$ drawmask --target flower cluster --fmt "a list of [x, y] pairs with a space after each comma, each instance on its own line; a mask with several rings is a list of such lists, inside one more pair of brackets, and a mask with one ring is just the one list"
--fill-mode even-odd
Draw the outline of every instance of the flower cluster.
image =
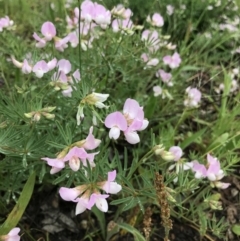
[[57, 63], [57, 59], [55, 58], [48, 62], [44, 61], [46, 60], [41, 60], [34, 64], [28, 63], [30, 62], [26, 59], [22, 62], [17, 61], [13, 56], [11, 56], [12, 62], [15, 66], [21, 69], [24, 74], [28, 74], [32, 72], [35, 73], [36, 77], [41, 78], [45, 75], [44, 74], [52, 70], [56, 67]]
[[[63, 199], [67, 201], [77, 202], [76, 210], [75, 213], [76, 215], [81, 213], [85, 211], [86, 209], [91, 210], [91, 208], [95, 205], [99, 210], [103, 212], [107, 212], [108, 210], [108, 204], [106, 200], [109, 196], [108, 194], [115, 194], [121, 191], [122, 187], [114, 181], [116, 177], [116, 170], [115, 170], [111, 172], [108, 172], [108, 180], [106, 181], [98, 182], [94, 185], [95, 184], [86, 184], [72, 188], [66, 188], [64, 187], [60, 188], [59, 193], [62, 198]], [[101, 194], [100, 189], [106, 192], [107, 194]]]
[[71, 64], [68, 60], [64, 59], [60, 59], [62, 60], [59, 60], [56, 66], [57, 68], [57, 72], [54, 73], [52, 77], [52, 80], [51, 85], [53, 85], [55, 90], [59, 90], [62, 89], [62, 93], [64, 96], [71, 97], [73, 89], [72, 86], [74, 82], [73, 81], [73, 77], [75, 81], [78, 82], [81, 80], [79, 68], [71, 75], [73, 76], [66, 75], [69, 74], [71, 71]]
[[92, 133], [93, 131], [93, 127], [91, 127], [89, 131], [89, 133], [86, 139], [79, 141], [64, 149], [57, 157], [58, 158], [50, 158], [46, 157], [42, 158], [41, 159], [47, 162], [49, 166], [53, 167], [49, 173], [54, 174], [60, 171], [65, 167], [65, 163], [68, 162], [70, 167], [73, 171], [78, 171], [80, 167], [80, 163], [84, 164], [83, 165], [83, 166], [87, 166], [87, 159], [91, 167], [95, 167], [94, 159], [95, 155], [99, 153], [98, 152], [92, 153], [87, 153], [86, 150], [92, 150], [96, 148], [100, 145], [101, 141], [101, 140], [95, 138]]
[[123, 109], [123, 113], [119, 112], [120, 111], [114, 112], [112, 113], [107, 116], [105, 120], [105, 127], [110, 128], [109, 137], [114, 139], [118, 139], [120, 135], [120, 131], [123, 131], [125, 137], [127, 141], [131, 144], [135, 144], [139, 142], [140, 140], [139, 136], [136, 132], [143, 130], [147, 127], [149, 123], [147, 119], [144, 119], [144, 116], [143, 107], [140, 107], [139, 103], [136, 100], [128, 98], [125, 102]]
[[224, 176], [224, 171], [221, 169], [219, 160], [215, 157], [214, 157], [209, 154], [207, 155], [207, 159], [208, 163], [206, 167], [205, 165], [199, 163], [197, 160], [193, 161], [193, 167], [192, 169], [195, 173], [195, 178], [199, 179], [202, 178], [209, 178], [207, 179], [211, 182], [211, 186], [223, 189], [225, 189], [231, 184], [229, 183], [225, 183], [218, 181], [221, 180]]

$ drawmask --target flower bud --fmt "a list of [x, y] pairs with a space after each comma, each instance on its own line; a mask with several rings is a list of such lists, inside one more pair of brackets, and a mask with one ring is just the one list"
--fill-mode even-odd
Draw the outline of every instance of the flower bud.
[[42, 109], [42, 111], [47, 112], [52, 112], [56, 107], [57, 106], [53, 107], [49, 106], [50, 107], [46, 107]]
[[24, 113], [25, 117], [30, 118], [32, 118], [34, 116], [35, 112], [31, 112], [29, 113]]
[[167, 161], [171, 161], [174, 160], [174, 155], [170, 152], [164, 150], [164, 151], [161, 152], [160, 155], [162, 158], [163, 159]]
[[53, 114], [48, 113], [44, 112], [42, 112], [43, 117], [44, 116], [48, 119], [54, 119], [55, 117], [55, 115]]

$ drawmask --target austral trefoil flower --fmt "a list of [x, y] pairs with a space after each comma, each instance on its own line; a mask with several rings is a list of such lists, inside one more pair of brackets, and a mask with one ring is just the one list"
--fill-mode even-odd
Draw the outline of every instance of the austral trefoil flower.
[[123, 109], [123, 113], [119, 112], [115, 112], [108, 115], [105, 120], [105, 126], [110, 129], [109, 137], [114, 139], [118, 139], [120, 135], [120, 131], [123, 131], [125, 137], [127, 141], [131, 144], [135, 144], [139, 142], [140, 140], [139, 136], [136, 131], [139, 131], [144, 130], [148, 125], [149, 124], [148, 120], [144, 118], [143, 106], [142, 108], [136, 100], [128, 98], [125, 102]]
[[20, 232], [20, 228], [16, 227], [14, 228], [6, 235], [0, 235], [0, 240], [5, 241], [20, 241], [20, 237], [18, 233]]
[[197, 88], [193, 88], [189, 87], [186, 90], [186, 92], [187, 96], [184, 101], [184, 105], [187, 107], [198, 107], [199, 103], [201, 99], [202, 94], [201, 93]]
[[164, 21], [162, 16], [158, 13], [154, 13], [152, 17], [151, 18], [148, 14], [147, 19], [146, 21], [150, 23], [152, 26], [161, 27], [164, 25]]
[[93, 127], [89, 128], [89, 133], [86, 139], [76, 142], [65, 148], [58, 154], [56, 158], [50, 158], [46, 157], [42, 158], [41, 159], [47, 162], [48, 165], [52, 167], [51, 172], [49, 173], [54, 174], [60, 171], [65, 167], [65, 163], [68, 162], [70, 167], [73, 171], [78, 171], [80, 167], [80, 163], [82, 162], [83, 166], [87, 166], [87, 160], [92, 168], [93, 167], [95, 166], [94, 159], [95, 155], [99, 153], [97, 152], [91, 153], [87, 153], [86, 150], [92, 150], [96, 148], [100, 145], [101, 141], [101, 140], [95, 138], [92, 133], [93, 131]]
[[105, 191], [107, 193], [113, 194], [117, 194], [122, 189], [121, 185], [120, 185], [115, 182], [114, 181], [116, 177], [116, 172], [115, 170], [111, 172], [108, 172], [108, 179], [109, 180], [100, 182], [81, 185], [76, 187], [72, 188], [61, 187], [59, 191], [60, 196], [65, 200], [68, 201], [77, 202], [75, 214], [79, 214], [85, 211], [86, 209], [91, 210], [91, 208], [95, 205], [99, 210], [103, 212], [107, 212], [108, 210], [108, 204], [106, 200], [109, 196], [108, 194], [103, 194], [99, 191], [101, 190]]
[[102, 103], [105, 102], [109, 96], [109, 94], [105, 94], [93, 92], [93, 93], [88, 95], [80, 101], [80, 105], [79, 103], [76, 119], [77, 119], [77, 125], [80, 125], [81, 121], [84, 117], [83, 108], [84, 110], [85, 105], [87, 105], [93, 108], [94, 107], [100, 108], [100, 109], [104, 108], [108, 108], [109, 107]]
[[181, 60], [180, 56], [176, 51], [172, 56], [168, 55], [164, 57], [163, 58], [164, 65], [165, 64], [167, 65], [172, 69], [179, 67], [180, 64], [182, 60]]
[[114, 194], [118, 193], [120, 190], [121, 192], [122, 186], [117, 183], [114, 181], [116, 178], [116, 170], [113, 171], [109, 172], [108, 173], [108, 180], [106, 181], [97, 183], [98, 187], [103, 190], [107, 193]]
[[[181, 158], [183, 154], [182, 149], [178, 146], [172, 146], [169, 150], [169, 151], [173, 156], [174, 157], [173, 160], [175, 163], [170, 166], [169, 166], [168, 170], [172, 171], [175, 167], [175, 170], [176, 174], [177, 174], [182, 171], [191, 169], [193, 165], [193, 163], [191, 162], [184, 162], [184, 159], [181, 159]], [[176, 178], [172, 181], [177, 182], [178, 178], [177, 176]]]
[[224, 171], [221, 169], [219, 160], [215, 157], [214, 157], [209, 154], [207, 156], [207, 162], [208, 162], [206, 166], [202, 164], [201, 164], [197, 161], [196, 160], [192, 162], [193, 164], [192, 170], [195, 172], [195, 178], [199, 179], [202, 178], [208, 178], [212, 187], [216, 187], [221, 189], [225, 189], [231, 184], [229, 183], [224, 183], [219, 181], [224, 177]]

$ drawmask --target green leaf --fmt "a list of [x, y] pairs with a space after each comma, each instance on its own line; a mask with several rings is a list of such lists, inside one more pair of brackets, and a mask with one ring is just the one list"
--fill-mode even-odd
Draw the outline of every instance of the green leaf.
[[240, 236], [240, 224], [235, 224], [232, 226], [232, 229], [233, 233], [234, 233], [239, 236]]
[[17, 203], [9, 215], [7, 219], [4, 223], [0, 228], [0, 235], [4, 235], [8, 233], [12, 228], [16, 227], [24, 212], [29, 202], [32, 195], [35, 182], [35, 179], [36, 175], [34, 171], [29, 177], [25, 185]]
[[135, 241], [146, 241], [145, 239], [139, 231], [130, 225], [126, 223], [118, 223], [116, 224], [120, 227], [119, 228], [123, 229], [132, 234], [133, 234]]
[[189, 137], [184, 140], [180, 145], [182, 149], [186, 148], [188, 146], [192, 143], [196, 141], [195, 140], [202, 136], [205, 132], [207, 128], [204, 128], [199, 131], [195, 133]]

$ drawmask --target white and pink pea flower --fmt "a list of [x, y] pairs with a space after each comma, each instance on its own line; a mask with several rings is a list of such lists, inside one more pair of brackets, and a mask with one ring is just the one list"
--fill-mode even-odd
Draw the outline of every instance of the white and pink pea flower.
[[42, 60], [38, 61], [34, 66], [30, 65], [27, 59], [24, 59], [23, 63], [18, 61], [12, 56], [11, 55], [12, 62], [15, 66], [21, 69], [24, 74], [28, 74], [32, 72], [35, 73], [36, 77], [41, 78], [42, 78], [44, 74], [52, 70], [56, 67], [57, 61], [57, 59], [55, 58], [48, 62], [44, 61], [46, 60]]
[[71, 97], [73, 89], [72, 84], [73, 86], [74, 80], [73, 82], [73, 77], [76, 82], [79, 82], [81, 79], [80, 73], [78, 69], [72, 74], [72, 76], [66, 75], [70, 73], [71, 71], [71, 64], [68, 60], [64, 59], [62, 59], [58, 61], [57, 65], [58, 71], [53, 74], [52, 79], [52, 85], [54, 85], [56, 90], [62, 89], [62, 93], [64, 96]]
[[97, 24], [101, 26], [99, 27], [106, 28], [111, 22], [111, 12], [108, 10], [102, 5], [95, 2], [93, 2], [89, 0], [86, 0], [82, 2], [81, 7], [81, 20], [83, 20], [88, 23], [89, 23], [92, 21], [93, 21]]
[[162, 88], [159, 86], [154, 86], [153, 89], [154, 95], [155, 97], [160, 96], [163, 92]]
[[48, 21], [44, 23], [43, 24], [41, 28], [41, 32], [44, 37], [45, 38], [41, 38], [37, 35], [38, 34], [34, 32], [33, 37], [37, 42], [36, 45], [36, 47], [41, 48], [45, 47], [47, 42], [52, 40], [56, 35], [56, 29], [53, 23]]
[[138, 131], [144, 130], [148, 125], [149, 124], [148, 120], [144, 119], [144, 116], [143, 107], [140, 107], [139, 103], [136, 100], [128, 98], [125, 102], [123, 109], [123, 113], [117, 111], [108, 115], [105, 120], [105, 127], [110, 128], [109, 137], [109, 138], [118, 139], [120, 135], [120, 131], [123, 131], [125, 137], [127, 141], [131, 144], [135, 144], [141, 141], [137, 132]]
[[144, 30], [142, 33], [141, 40], [145, 42], [146, 43], [148, 48], [150, 52], [156, 52], [160, 47], [160, 40], [158, 34], [158, 33], [155, 29], [154, 31], [150, 30]]
[[0, 236], [0, 240], [7, 241], [20, 241], [20, 238], [22, 237], [19, 236], [20, 228], [16, 227], [14, 228], [6, 235], [2, 235]]
[[186, 90], [187, 96], [185, 100], [184, 101], [184, 105], [187, 107], [196, 107], [198, 106], [200, 101], [201, 101], [201, 97], [202, 95], [200, 91], [196, 88], [194, 88], [188, 87]]
[[148, 14], [147, 19], [146, 21], [150, 23], [152, 26], [161, 27], [164, 25], [164, 21], [162, 16], [158, 13], [154, 13], [152, 17], [151, 18]]
[[174, 7], [171, 5], [167, 5], [166, 7], [167, 13], [170, 17], [174, 12]]
[[156, 77], [161, 78], [163, 82], [167, 84], [169, 86], [173, 86], [173, 82], [171, 80], [172, 76], [171, 73], [168, 73], [161, 69], [160, 69], [156, 72], [155, 76], [156, 74]]
[[134, 26], [132, 20], [128, 19], [114, 19], [112, 23], [112, 26], [113, 32], [117, 32], [121, 31], [122, 34], [127, 34], [132, 35], [134, 33], [132, 29], [133, 29]]
[[141, 55], [141, 59], [146, 63], [146, 67], [144, 68], [150, 68], [154, 66], [158, 65], [159, 61], [157, 58], [152, 58], [150, 59], [148, 55], [145, 53], [144, 53]]
[[207, 159], [208, 163], [207, 166], [201, 164], [197, 161], [196, 160], [192, 162], [193, 164], [192, 170], [195, 172], [195, 178], [199, 179], [202, 178], [208, 178], [208, 180], [212, 183], [210, 184], [212, 187], [216, 187], [221, 189], [225, 189], [231, 184], [229, 183], [225, 183], [218, 181], [221, 180], [224, 176], [224, 171], [221, 169], [219, 160], [215, 157], [214, 157], [209, 154], [207, 155]]
[[67, 201], [72, 201], [77, 203], [75, 214], [79, 214], [83, 212], [87, 209], [91, 210], [91, 208], [95, 205], [99, 210], [103, 212], [107, 212], [108, 210], [108, 204], [106, 200], [109, 196], [110, 195], [105, 194], [101, 194], [99, 190], [97, 190], [98, 188], [104, 190], [106, 193], [115, 194], [122, 190], [122, 186], [115, 182], [114, 181], [116, 177], [116, 170], [115, 170], [111, 172], [108, 172], [108, 180], [106, 181], [96, 183], [96, 189], [92, 190], [91, 191], [92, 185], [92, 184], [87, 185], [87, 184], [75, 187], [76, 188], [69, 188], [61, 187], [59, 191], [61, 198]]
[[111, 13], [116, 16], [124, 19], [128, 19], [133, 15], [132, 11], [128, 8], [129, 9], [125, 9], [125, 7], [121, 4], [119, 4], [111, 10]]
[[168, 55], [164, 57], [163, 58], [164, 65], [165, 64], [167, 65], [172, 69], [179, 67], [180, 63], [181, 63], [181, 59], [179, 54], [176, 51], [172, 56]]
[[[173, 160], [175, 163], [168, 167], [170, 168], [167, 169], [172, 170], [175, 168], [176, 175], [177, 174], [181, 171], [188, 170], [192, 168], [193, 167], [193, 163], [191, 162], [184, 162], [181, 158], [183, 154], [183, 153], [182, 149], [178, 146], [172, 146], [169, 150], [169, 151], [173, 156]], [[177, 176], [176, 178], [172, 181], [177, 182], [178, 178]]]
[[0, 32], [2, 32], [4, 28], [8, 29], [9, 28], [12, 26], [13, 26], [14, 23], [13, 20], [9, 20], [11, 19], [7, 16], [6, 16], [2, 18], [0, 18]]
[[120, 185], [116, 182], [115, 183], [116, 176], [117, 174], [115, 169], [114, 171], [108, 172], [108, 180], [106, 181], [97, 183], [98, 187], [103, 190], [107, 193], [113, 194], [117, 194], [118, 192], [122, 190], [122, 186]]
[[70, 167], [73, 171], [78, 171], [80, 167], [80, 163], [83, 162], [83, 166], [87, 166], [87, 160], [88, 160], [91, 167], [95, 167], [94, 159], [95, 155], [99, 153], [87, 153], [86, 150], [92, 150], [96, 148], [100, 145], [101, 141], [101, 140], [95, 138], [92, 133], [93, 131], [93, 127], [89, 128], [89, 133], [86, 139], [76, 142], [72, 148], [66, 153], [65, 149], [56, 157], [58, 158], [50, 158], [46, 157], [42, 158], [41, 159], [47, 162], [48, 165], [52, 167], [50, 174], [54, 174], [60, 171], [65, 167], [65, 163], [68, 162]]

